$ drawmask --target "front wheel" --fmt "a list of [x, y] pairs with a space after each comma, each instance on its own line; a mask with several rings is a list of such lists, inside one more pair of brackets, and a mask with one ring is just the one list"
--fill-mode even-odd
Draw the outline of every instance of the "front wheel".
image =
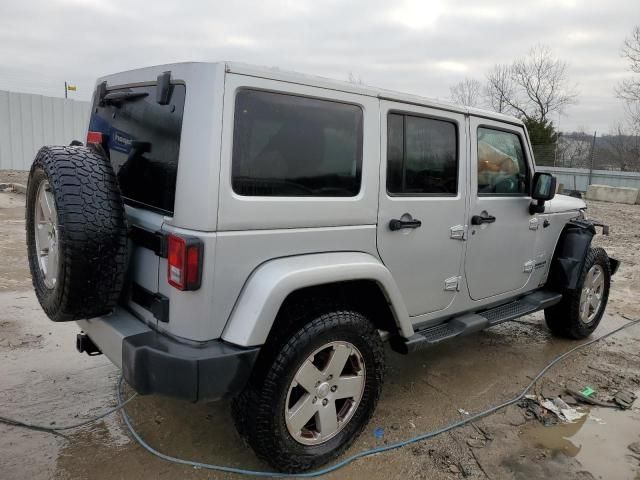
[[234, 402], [233, 413], [238, 429], [258, 455], [280, 471], [299, 472], [321, 465], [335, 458], [349, 446], [363, 429], [372, 415], [381, 390], [384, 366], [384, 352], [380, 336], [368, 319], [358, 312], [347, 310], [337, 310], [316, 317], [274, 348], [260, 360], [268, 363], [260, 371], [255, 373], [246, 389]]
[[584, 263], [577, 290], [565, 291], [562, 301], [558, 304], [545, 310], [545, 316], [546, 322], [552, 332], [559, 336], [577, 339], [585, 338], [592, 334], [600, 323], [608, 300], [611, 275], [609, 259], [605, 250], [601, 248], [590, 248]]

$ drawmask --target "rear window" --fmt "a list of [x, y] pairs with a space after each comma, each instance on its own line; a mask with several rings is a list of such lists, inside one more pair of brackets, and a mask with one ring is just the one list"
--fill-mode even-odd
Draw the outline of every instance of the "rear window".
[[232, 186], [237, 194], [248, 196], [355, 196], [360, 191], [362, 155], [362, 133], [363, 113], [359, 106], [336, 102], [255, 90], [242, 90], [236, 95], [232, 173]]
[[120, 99], [109, 100], [101, 107], [95, 99], [89, 127], [89, 131], [103, 132], [103, 145], [115, 170], [125, 202], [169, 215], [173, 215], [181, 131], [186, 89], [184, 85], [171, 85], [171, 92], [168, 104], [162, 105], [156, 101], [156, 85], [110, 89], [108, 93], [123, 94]]

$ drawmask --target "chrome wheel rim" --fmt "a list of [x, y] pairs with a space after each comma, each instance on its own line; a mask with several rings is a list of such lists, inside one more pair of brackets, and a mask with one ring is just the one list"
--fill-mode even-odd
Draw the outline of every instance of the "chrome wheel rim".
[[297, 442], [306, 445], [319, 445], [329, 440], [339, 433], [348, 423], [356, 411], [361, 401], [365, 385], [366, 371], [362, 354], [352, 343], [341, 341], [335, 341], [327, 344], [316, 350], [302, 363], [289, 387], [285, 405], [285, 421], [288, 431]]
[[59, 253], [58, 246], [58, 238], [57, 215], [54, 198], [48, 181], [45, 180], [39, 185], [34, 208], [34, 229], [36, 252], [39, 267], [45, 286], [50, 289], [54, 288], [57, 282]]
[[579, 310], [580, 314], [580, 320], [585, 324], [589, 324], [593, 322], [599, 311], [602, 304], [605, 285], [604, 278], [604, 273], [602, 267], [596, 264], [589, 269], [585, 278], [581, 293]]

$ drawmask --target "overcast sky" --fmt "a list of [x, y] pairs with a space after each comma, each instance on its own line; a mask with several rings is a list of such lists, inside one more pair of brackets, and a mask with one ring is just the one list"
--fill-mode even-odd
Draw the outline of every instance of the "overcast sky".
[[620, 46], [635, 24], [640, 24], [640, 0], [521, 0], [501, 1], [467, 0], [354, 1], [282, 0], [278, 1], [154, 0], [2, 0], [0, 7], [0, 89], [64, 96], [64, 79], [78, 86], [78, 91], [69, 93], [72, 98], [89, 99], [96, 76], [149, 65], [181, 61], [235, 60], [346, 80], [351, 71], [368, 84], [431, 97], [448, 98], [449, 86], [467, 76], [481, 79], [494, 63], [509, 63], [539, 42], [550, 46], [554, 54], [569, 63], [570, 80], [578, 85], [580, 103], [567, 109], [558, 122], [561, 130], [572, 130], [580, 127], [605, 133], [624, 113], [613, 91], [615, 84], [630, 73], [620, 54]]

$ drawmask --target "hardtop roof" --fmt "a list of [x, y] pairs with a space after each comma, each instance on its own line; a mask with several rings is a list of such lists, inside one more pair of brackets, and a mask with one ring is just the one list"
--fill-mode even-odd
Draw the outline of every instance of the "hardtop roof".
[[184, 62], [143, 68], [106, 76], [100, 79], [112, 80], [124, 74], [143, 71], [152, 72], [170, 70], [172, 66], [190, 69], [210, 69], [223, 67], [226, 72], [322, 88], [344, 92], [375, 97], [380, 99], [440, 109], [448, 111], [477, 116], [518, 125], [523, 125], [522, 121], [515, 117], [483, 109], [459, 105], [443, 100], [389, 90], [367, 85], [363, 85], [312, 75], [283, 70], [279, 68], [254, 65], [236, 62], [222, 61], [220, 62]]
[[331, 79], [324, 77], [283, 70], [276, 67], [267, 67], [235, 62], [224, 62], [227, 72], [300, 84], [336, 90], [351, 93], [366, 95], [388, 100], [430, 107], [504, 121], [522, 126], [522, 121], [516, 117], [511, 116], [484, 109], [459, 105], [448, 101], [395, 91], [367, 85], [354, 84], [350, 82]]

